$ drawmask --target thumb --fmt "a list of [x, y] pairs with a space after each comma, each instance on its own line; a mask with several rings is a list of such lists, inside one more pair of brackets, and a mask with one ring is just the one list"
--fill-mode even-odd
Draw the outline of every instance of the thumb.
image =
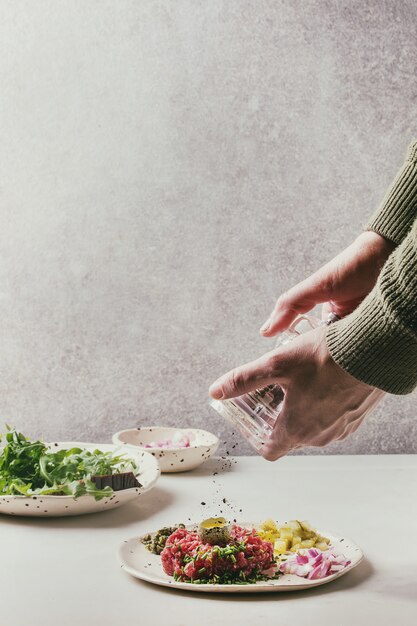
[[273, 311], [268, 319], [261, 328], [260, 332], [263, 336], [268, 337], [273, 336], [279, 332], [285, 330], [294, 320], [299, 314], [306, 313], [312, 309], [315, 305], [329, 300], [330, 289], [320, 277], [318, 274], [314, 274], [298, 284], [280, 296], [277, 301]]
[[211, 386], [209, 390], [210, 395], [216, 400], [232, 398], [265, 386], [279, 382], [280, 384], [283, 379], [283, 370], [285, 366], [285, 359], [281, 359], [275, 350], [266, 354], [256, 360], [239, 367], [233, 369], [216, 380]]

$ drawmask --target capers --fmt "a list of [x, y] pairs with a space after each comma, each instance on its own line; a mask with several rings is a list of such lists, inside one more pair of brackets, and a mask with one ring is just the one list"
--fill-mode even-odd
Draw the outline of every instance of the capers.
[[143, 537], [141, 541], [152, 554], [160, 555], [165, 547], [166, 541], [169, 536], [179, 528], [185, 528], [185, 524], [179, 524], [178, 526], [172, 527], [165, 527], [159, 530], [153, 534], [148, 534]]

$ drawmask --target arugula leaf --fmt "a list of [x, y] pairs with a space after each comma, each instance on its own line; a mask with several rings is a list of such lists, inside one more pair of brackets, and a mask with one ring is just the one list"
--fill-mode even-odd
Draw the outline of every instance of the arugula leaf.
[[121, 455], [113, 457], [112, 452], [103, 452], [98, 449], [89, 451], [76, 447], [67, 450], [51, 451], [46, 444], [40, 441], [31, 441], [22, 434], [8, 427], [8, 432], [4, 435], [0, 435], [0, 441], [5, 438], [6, 442], [0, 453], [0, 495], [22, 495], [26, 496], [41, 495], [69, 495], [76, 498], [87, 494], [93, 496], [98, 500], [113, 494], [113, 489], [109, 486], [102, 489], [98, 489], [91, 478], [95, 476], [105, 476], [135, 471], [137, 467], [134, 461]]

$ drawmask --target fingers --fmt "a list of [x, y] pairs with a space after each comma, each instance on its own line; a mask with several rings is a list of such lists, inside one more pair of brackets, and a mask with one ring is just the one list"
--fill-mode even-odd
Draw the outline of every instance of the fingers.
[[285, 448], [281, 446], [278, 450], [275, 445], [269, 442], [260, 448], [260, 453], [262, 457], [271, 462], [275, 461], [287, 455], [293, 448]]
[[260, 453], [267, 461], [275, 461], [285, 456], [293, 449], [311, 446], [316, 447], [324, 447], [335, 441], [342, 441], [355, 432], [361, 425], [364, 420], [363, 417], [357, 419], [346, 427], [340, 435], [340, 424], [318, 437], [307, 438], [303, 440], [290, 439], [284, 431], [283, 425], [281, 426], [282, 432], [279, 437], [274, 429], [274, 436], [260, 449]]
[[275, 461], [285, 456], [293, 449], [297, 447], [301, 447], [299, 442], [289, 435], [287, 427], [287, 400], [285, 398], [281, 406], [281, 411], [277, 418], [270, 438], [261, 448], [259, 452], [267, 461]]
[[360, 418], [359, 418], [352, 423], [347, 426], [343, 433], [337, 438], [340, 442], [341, 441], [345, 439], [356, 431], [360, 426], [364, 420], [364, 417]]
[[233, 369], [222, 376], [212, 384], [209, 390], [210, 395], [215, 399], [223, 399], [232, 398], [265, 386], [278, 382], [280, 375], [279, 359], [274, 351], [264, 355], [260, 358], [244, 365]]
[[287, 328], [299, 314], [308, 312], [317, 304], [330, 299], [330, 289], [320, 272], [317, 272], [285, 293], [278, 299], [274, 309], [269, 318], [260, 329], [260, 333], [266, 337], [270, 337]]
[[322, 421], [313, 417], [308, 417], [308, 407], [297, 404], [295, 411], [291, 406], [291, 392], [288, 388], [281, 410], [269, 439], [260, 450], [260, 454], [267, 460], [272, 461], [278, 460], [286, 455], [292, 450], [311, 446], [316, 447], [324, 447], [336, 440], [342, 439], [359, 427], [362, 419], [358, 419], [353, 423], [345, 425], [344, 420], [337, 420], [330, 426], [324, 427]]
[[322, 321], [326, 321], [328, 318], [329, 314], [334, 313], [334, 304], [333, 306], [330, 302], [326, 302], [322, 304], [321, 317]]

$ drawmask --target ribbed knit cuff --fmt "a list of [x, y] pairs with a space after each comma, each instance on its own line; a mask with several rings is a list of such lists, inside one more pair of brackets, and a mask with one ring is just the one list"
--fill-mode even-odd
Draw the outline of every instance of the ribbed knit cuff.
[[381, 204], [365, 227], [365, 230], [371, 230], [378, 233], [397, 244], [401, 243], [407, 234], [417, 214], [417, 142], [413, 142], [409, 147], [405, 162], [390, 187]]
[[392, 394], [406, 394], [412, 392], [416, 385], [417, 359], [417, 340], [411, 329], [404, 328], [385, 308], [383, 299], [376, 293], [372, 292], [353, 313], [340, 321], [335, 323], [328, 328], [326, 337], [331, 356], [338, 365], [354, 377], [363, 382]]
[[406, 157], [406, 161], [416, 162], [417, 160], [417, 141], [413, 142], [412, 142], [408, 148], [407, 156]]

